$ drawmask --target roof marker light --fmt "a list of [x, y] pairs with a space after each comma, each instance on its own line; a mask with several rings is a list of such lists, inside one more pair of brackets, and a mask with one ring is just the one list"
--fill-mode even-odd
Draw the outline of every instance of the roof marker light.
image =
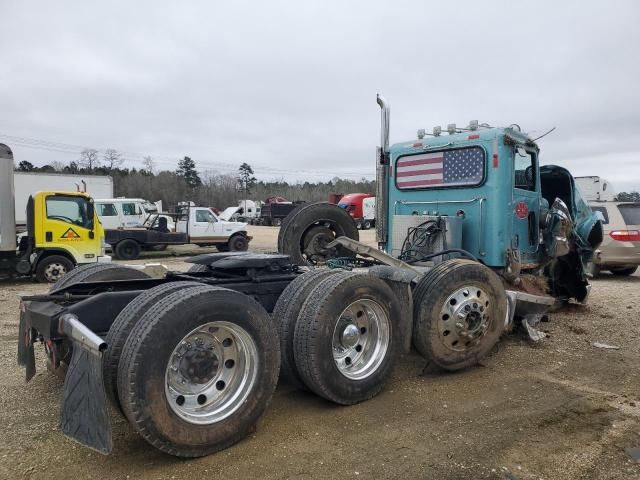
[[478, 130], [479, 124], [478, 125], [478, 120], [471, 120], [469, 123], [468, 129], [472, 131]]
[[456, 133], [456, 125], [455, 123], [453, 124], [448, 124], [447, 129], [448, 133], [451, 135]]
[[425, 129], [419, 129], [417, 132], [417, 137], [422, 140], [425, 136], [426, 134]]
[[433, 135], [437, 137], [441, 135], [442, 131], [442, 130], [441, 126], [435, 126], [433, 129]]

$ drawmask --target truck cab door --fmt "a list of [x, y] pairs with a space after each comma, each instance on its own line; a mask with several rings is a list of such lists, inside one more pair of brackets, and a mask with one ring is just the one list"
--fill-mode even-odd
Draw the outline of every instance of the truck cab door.
[[216, 227], [218, 223], [217, 219], [209, 209], [195, 207], [197, 208], [191, 208], [191, 217], [190, 234], [191, 238], [199, 238], [212, 237], [216, 236]]
[[100, 253], [102, 228], [96, 221], [93, 207], [88, 199], [82, 196], [59, 194], [38, 194], [36, 209], [37, 225], [35, 235], [36, 249], [56, 249], [68, 252], [78, 264], [95, 262]]
[[144, 212], [141, 205], [136, 202], [122, 202], [120, 206], [122, 210], [123, 220], [123, 224], [124, 228], [141, 226], [144, 222], [145, 218]]
[[538, 259], [540, 200], [541, 195], [538, 164], [538, 155], [536, 151], [517, 146], [513, 150], [513, 158], [512, 219], [512, 228], [511, 249], [520, 253], [520, 261], [525, 264], [530, 263], [536, 263]]
[[98, 215], [102, 224], [105, 229], [116, 229], [120, 227], [124, 226], [122, 222], [117, 208], [114, 203], [96, 202], [95, 204], [95, 208]]

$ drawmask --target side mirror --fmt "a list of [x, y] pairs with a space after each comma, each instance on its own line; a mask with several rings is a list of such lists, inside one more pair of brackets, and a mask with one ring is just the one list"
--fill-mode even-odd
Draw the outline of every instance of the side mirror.
[[[93, 202], [89, 202], [87, 208], [88, 225], [88, 229], [92, 231], [94, 229], [95, 208]], [[90, 236], [90, 238], [94, 238], [92, 237]]]

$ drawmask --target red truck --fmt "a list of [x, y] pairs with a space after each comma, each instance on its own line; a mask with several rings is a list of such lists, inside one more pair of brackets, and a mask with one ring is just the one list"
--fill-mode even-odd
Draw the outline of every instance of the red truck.
[[366, 230], [374, 226], [375, 222], [375, 196], [367, 193], [351, 193], [343, 196], [339, 201], [338, 206], [346, 210], [356, 223], [357, 228]]

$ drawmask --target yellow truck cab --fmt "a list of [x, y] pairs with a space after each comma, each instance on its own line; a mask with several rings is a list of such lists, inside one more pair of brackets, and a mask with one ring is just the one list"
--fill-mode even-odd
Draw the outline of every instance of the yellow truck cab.
[[[92, 198], [84, 192], [38, 192], [30, 198], [27, 206], [28, 232], [33, 232], [32, 237], [35, 256], [34, 271], [39, 281], [53, 282], [76, 265], [96, 262], [104, 256], [104, 230], [95, 211]], [[31, 209], [34, 213], [31, 221]]]
[[13, 157], [10, 149], [5, 145], [0, 144], [0, 277], [28, 276], [33, 275], [41, 282], [55, 282], [67, 272], [78, 265], [103, 261], [110, 261], [110, 257], [104, 256], [104, 230], [95, 211], [93, 200], [88, 194], [81, 192], [58, 192], [52, 191], [38, 192], [30, 196], [27, 205], [27, 232], [16, 235], [14, 204], [13, 167]]

